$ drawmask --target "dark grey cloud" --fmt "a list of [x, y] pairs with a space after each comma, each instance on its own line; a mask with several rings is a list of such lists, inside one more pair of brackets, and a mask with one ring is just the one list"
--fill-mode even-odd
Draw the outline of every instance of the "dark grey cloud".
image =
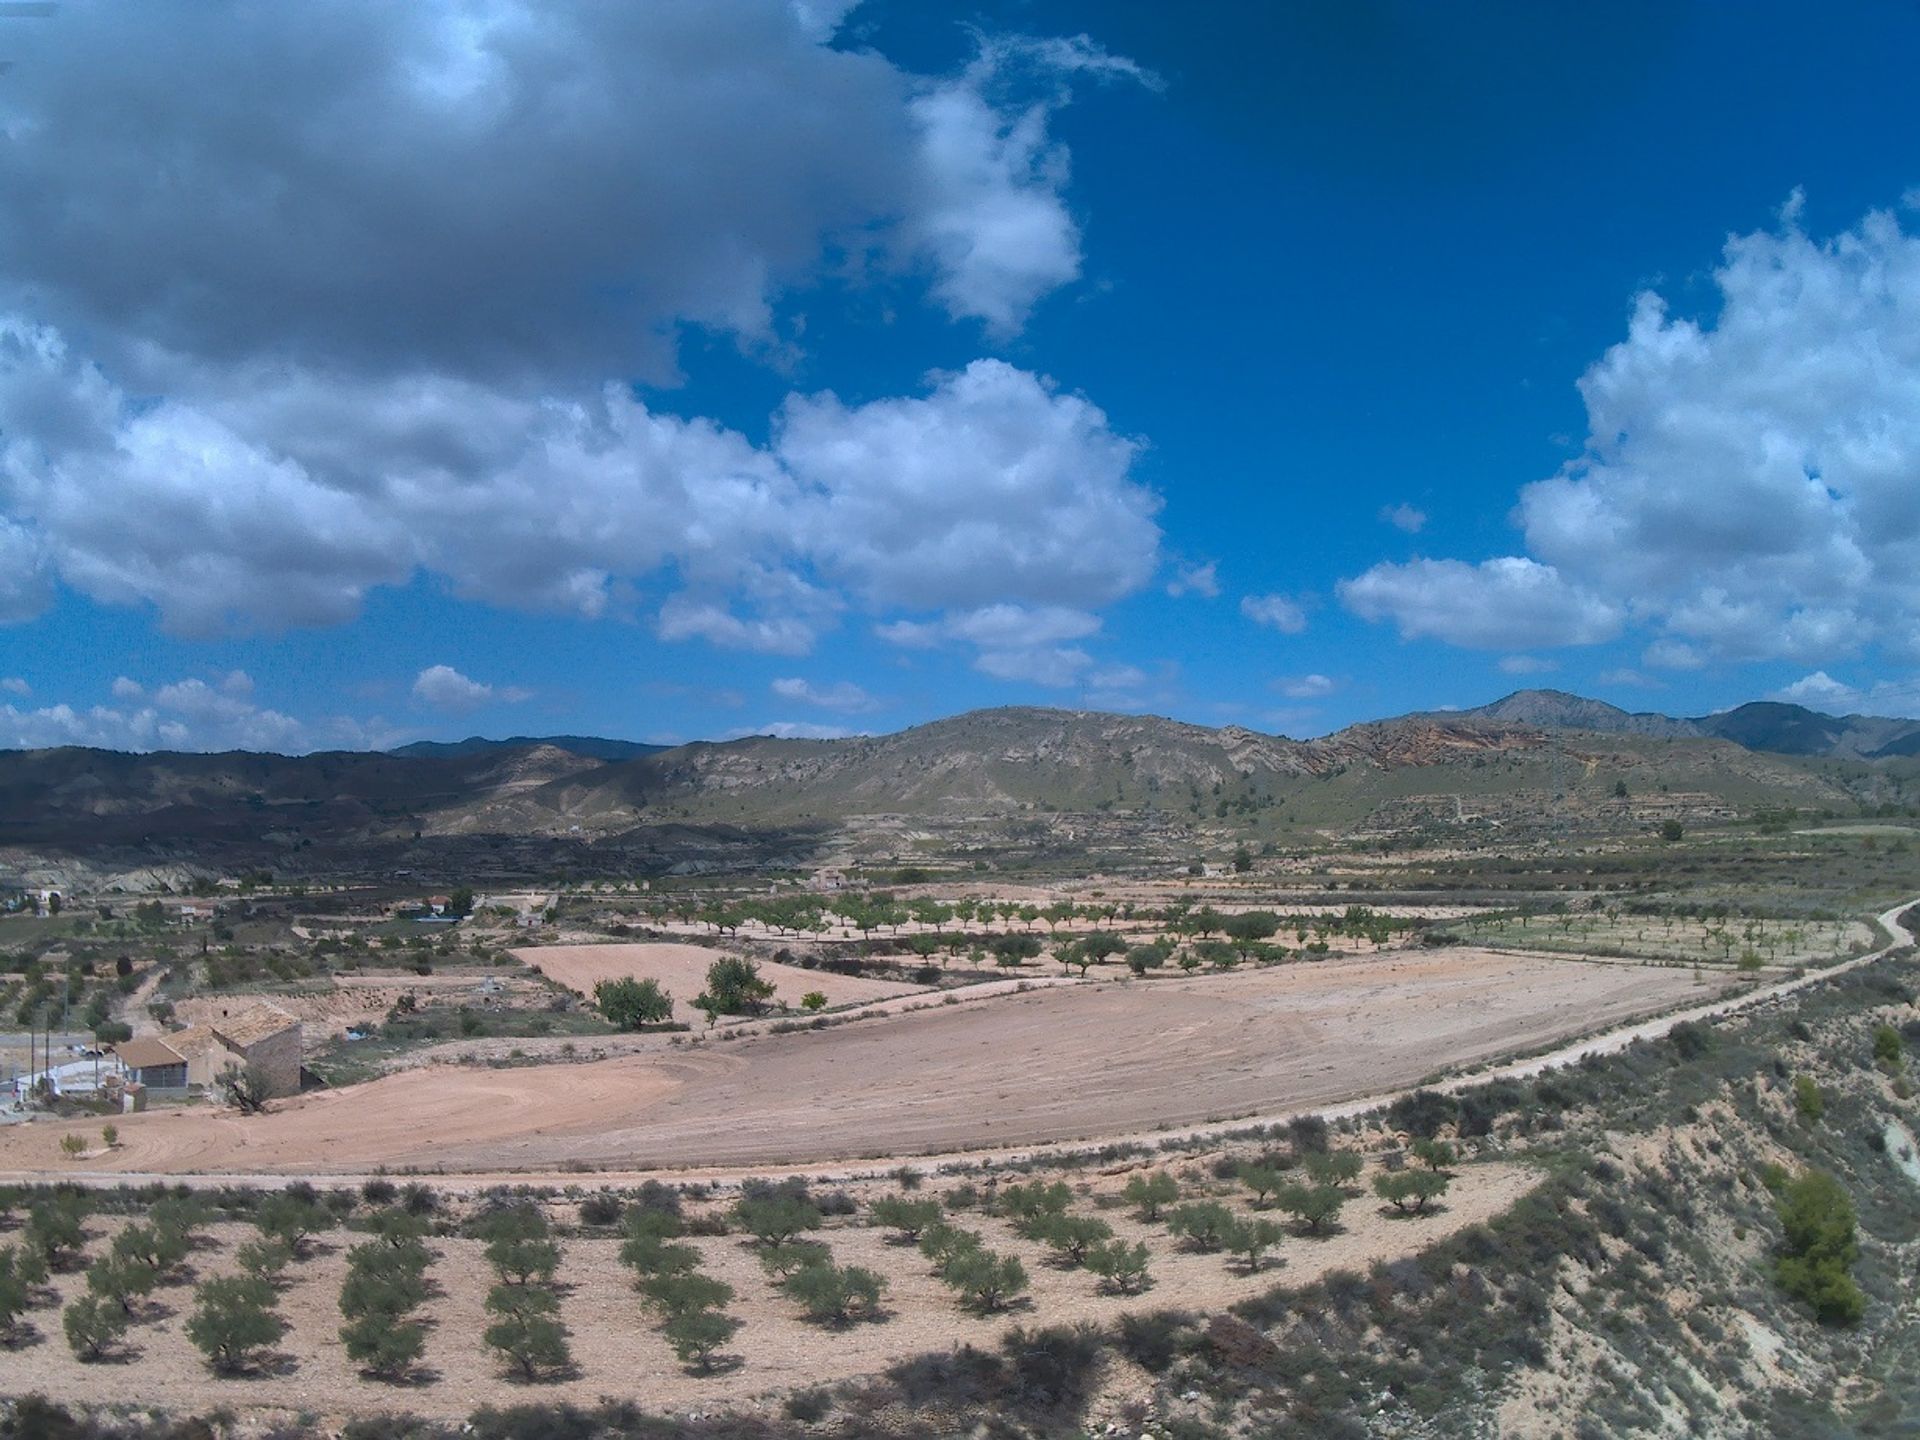
[[71, 330], [139, 340], [206, 360], [251, 362], [272, 354], [306, 365], [542, 376], [670, 373], [672, 328], [688, 321], [765, 339], [773, 293], [812, 274], [828, 244], [863, 245], [892, 220], [914, 181], [917, 139], [906, 107], [912, 79], [878, 56], [823, 46], [786, 7], [743, 0], [659, 0], [646, 4], [389, 4], [79, 3], [19, 31], [17, 63], [0, 98], [7, 143], [0, 151], [0, 271], [17, 307]]
[[57, 579], [105, 603], [153, 605], [169, 628], [190, 634], [337, 622], [355, 615], [368, 590], [430, 573], [464, 597], [590, 615], [649, 608], [662, 636], [797, 654], [846, 611], [1015, 604], [1101, 605], [1147, 582], [1157, 563], [1156, 499], [1130, 476], [1137, 448], [1082, 396], [996, 360], [928, 380], [918, 394], [847, 407], [829, 395], [795, 396], [776, 418], [774, 444], [635, 399], [634, 380], [671, 380], [680, 331], [707, 326], [768, 360], [791, 353], [780, 306], [809, 287], [876, 276], [920, 287], [927, 303], [994, 336], [1017, 329], [1036, 302], [1080, 274], [1080, 231], [1063, 198], [1070, 166], [1048, 123], [1076, 80], [1152, 79], [1088, 41], [987, 37], [961, 73], [924, 77], [832, 40], [848, 6], [828, 0], [653, 0], [646, 4], [337, 0], [322, 6], [73, 0], [20, 38], [0, 113], [0, 623], [40, 610]]

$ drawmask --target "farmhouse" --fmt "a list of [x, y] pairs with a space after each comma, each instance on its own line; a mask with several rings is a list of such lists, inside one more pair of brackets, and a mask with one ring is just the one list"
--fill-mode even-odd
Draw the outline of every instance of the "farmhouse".
[[160, 1039], [140, 1038], [119, 1043], [114, 1052], [130, 1079], [150, 1091], [164, 1092], [169, 1091], [184, 1092], [189, 1084], [187, 1058], [177, 1049]]
[[[219, 1069], [232, 1062], [258, 1067], [268, 1078], [270, 1096], [298, 1094], [303, 1060], [303, 1034], [298, 1019], [272, 1005], [260, 1004], [228, 1011], [224, 1008], [202, 1026], [228, 1053], [228, 1058], [219, 1062]], [[195, 1083], [211, 1083], [217, 1076], [217, 1069], [213, 1077]]]
[[257, 1067], [268, 1080], [268, 1095], [276, 1097], [299, 1093], [304, 1041], [299, 1020], [274, 1006], [262, 1004], [222, 1010], [208, 1022], [155, 1038], [131, 1040], [118, 1045], [115, 1052], [130, 1077], [151, 1091], [183, 1091], [189, 1087], [212, 1088], [230, 1066]]

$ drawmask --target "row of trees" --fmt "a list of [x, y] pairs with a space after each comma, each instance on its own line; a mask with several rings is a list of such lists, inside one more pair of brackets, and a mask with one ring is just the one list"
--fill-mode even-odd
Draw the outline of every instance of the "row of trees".
[[1078, 920], [1104, 925], [1117, 921], [1156, 924], [1177, 936], [1267, 939], [1284, 929], [1295, 934], [1300, 944], [1342, 935], [1370, 938], [1382, 944], [1407, 923], [1355, 904], [1340, 915], [1282, 915], [1267, 911], [1223, 912], [1210, 905], [1194, 906], [1181, 902], [1158, 908], [1127, 903], [1080, 903], [1066, 898], [1043, 906], [1027, 902], [963, 898], [945, 901], [930, 898], [898, 899], [888, 891], [828, 897], [811, 893], [733, 900], [704, 900], [691, 895], [653, 901], [645, 908], [656, 918], [674, 918], [686, 923], [704, 923], [720, 934], [736, 933], [743, 925], [756, 924], [780, 936], [826, 932], [836, 921], [866, 937], [879, 930], [894, 933], [911, 923], [942, 937], [949, 925], [1020, 926], [1030, 933], [1043, 923], [1051, 934]]
[[384, 1380], [403, 1383], [414, 1371], [424, 1350], [426, 1327], [416, 1314], [429, 1296], [430, 1251], [424, 1242], [428, 1221], [399, 1208], [377, 1212], [368, 1224], [370, 1238], [348, 1250], [348, 1272], [338, 1300], [344, 1323], [339, 1334], [349, 1357], [367, 1373]]
[[712, 1368], [715, 1355], [736, 1333], [741, 1323], [725, 1310], [735, 1296], [731, 1285], [704, 1274], [701, 1253], [693, 1246], [677, 1243], [684, 1230], [680, 1217], [674, 1209], [643, 1207], [630, 1212], [619, 1260], [634, 1271], [637, 1287], [667, 1341], [682, 1363], [705, 1373]]
[[499, 1207], [480, 1216], [471, 1229], [485, 1244], [484, 1256], [496, 1275], [484, 1306], [492, 1319], [482, 1334], [484, 1343], [499, 1353], [516, 1376], [528, 1381], [561, 1376], [573, 1368], [568, 1329], [559, 1317], [559, 1296], [553, 1285], [561, 1255], [544, 1212], [531, 1202]]

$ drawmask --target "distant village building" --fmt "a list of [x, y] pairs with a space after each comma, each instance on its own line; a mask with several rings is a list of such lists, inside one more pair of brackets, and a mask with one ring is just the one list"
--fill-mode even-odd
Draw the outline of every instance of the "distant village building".
[[179, 903], [176, 908], [176, 918], [183, 924], [190, 924], [213, 921], [217, 914], [217, 906], [211, 900], [187, 900]]
[[430, 913], [437, 916], [445, 914], [452, 903], [451, 897], [446, 895], [435, 895], [428, 897], [427, 906]]

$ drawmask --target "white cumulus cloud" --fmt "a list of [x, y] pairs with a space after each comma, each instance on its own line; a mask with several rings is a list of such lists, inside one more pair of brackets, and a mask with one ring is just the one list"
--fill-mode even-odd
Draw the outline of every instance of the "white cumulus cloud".
[[1069, 642], [1090, 637], [1102, 627], [1099, 616], [1063, 606], [1031, 607], [1004, 603], [951, 613], [933, 621], [897, 621], [875, 628], [882, 639], [905, 648], [927, 649], [957, 642], [975, 649], [974, 668], [996, 678], [1063, 689], [1080, 683], [1098, 665], [1092, 653]]
[[1498, 663], [1498, 668], [1505, 674], [1519, 676], [1549, 673], [1559, 669], [1558, 662], [1549, 658], [1520, 654], [1505, 656]]
[[1217, 562], [1210, 561], [1205, 563], [1177, 565], [1173, 576], [1166, 584], [1166, 593], [1173, 598], [1195, 595], [1205, 598], [1217, 598], [1222, 591], [1217, 572]]
[[1304, 632], [1308, 623], [1305, 609], [1298, 601], [1283, 594], [1245, 595], [1239, 605], [1243, 616], [1257, 624], [1287, 634], [1298, 634]]
[[532, 697], [530, 691], [519, 687], [498, 687], [473, 680], [453, 667], [437, 663], [420, 671], [411, 686], [412, 697], [420, 703], [435, 708], [458, 711], [474, 709], [493, 702], [518, 703]]
[[1383, 563], [1339, 585], [1340, 599], [1356, 614], [1369, 621], [1392, 621], [1405, 639], [1429, 637], [1472, 648], [1503, 649], [1598, 643], [1617, 634], [1625, 616], [1622, 608], [1572, 584], [1553, 567], [1520, 557], [1503, 557], [1472, 565], [1453, 560], [1416, 560], [1402, 564]]
[[817, 685], [801, 677], [775, 678], [770, 685], [772, 692], [781, 698], [826, 709], [848, 712], [866, 711], [878, 707], [876, 699], [860, 686], [846, 680], [827, 685]]
[[1274, 682], [1275, 688], [1288, 698], [1300, 700], [1321, 698], [1331, 694], [1338, 688], [1337, 682], [1326, 675], [1315, 673], [1284, 677]]
[[[1801, 228], [1797, 196], [1775, 229], [1732, 237], [1715, 272], [1719, 309], [1707, 320], [1678, 316], [1653, 292], [1638, 297], [1627, 332], [1579, 381], [1590, 431], [1583, 453], [1559, 474], [1523, 488], [1515, 514], [1527, 553], [1471, 568], [1450, 560], [1375, 567], [1340, 590], [1355, 613], [1462, 645], [1573, 645], [1608, 638], [1627, 622], [1652, 631], [1644, 663], [1663, 669], [1776, 658], [1826, 665], [1876, 646], [1895, 656], [1920, 657], [1920, 343], [1920, 236], [1906, 233], [1893, 212], [1872, 212], [1840, 235], [1816, 239]], [[1532, 621], [1513, 612], [1516, 602], [1541, 607]]]
[[1416, 534], [1424, 528], [1428, 518], [1425, 512], [1405, 502], [1381, 508], [1379, 519], [1406, 534]]
[[1080, 277], [1080, 231], [1062, 196], [1071, 170], [1067, 148], [1051, 140], [1047, 129], [1052, 113], [1070, 98], [1069, 80], [1075, 76], [1130, 80], [1157, 86], [1157, 80], [1130, 61], [1110, 54], [1086, 37], [1044, 39], [1022, 36], [981, 37], [978, 57], [958, 79], [931, 87], [910, 103], [920, 140], [920, 172], [924, 190], [908, 229], [938, 265], [934, 294], [953, 316], [982, 319], [991, 332], [1005, 335], [1018, 329], [1041, 296]]

